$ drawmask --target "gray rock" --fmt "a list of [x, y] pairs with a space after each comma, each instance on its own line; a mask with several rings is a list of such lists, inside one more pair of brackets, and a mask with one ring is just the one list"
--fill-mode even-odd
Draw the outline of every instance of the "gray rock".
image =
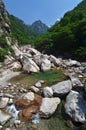
[[42, 104], [40, 108], [40, 113], [41, 117], [48, 118], [56, 111], [57, 107], [60, 102], [60, 99], [56, 97], [57, 98], [43, 98], [42, 100]]
[[0, 110], [0, 124], [3, 125], [11, 118], [11, 115], [7, 113]]
[[5, 97], [10, 98], [14, 98], [14, 96], [10, 94], [4, 94]]
[[33, 101], [35, 97], [34, 93], [33, 92], [29, 92], [25, 94], [24, 93], [23, 98], [29, 101]]
[[36, 93], [40, 91], [39, 88], [35, 87], [36, 86], [32, 86], [31, 85], [30, 90]]
[[63, 81], [59, 83], [58, 83], [55, 85], [51, 86], [52, 89], [54, 94], [57, 96], [59, 96], [67, 94], [69, 91], [70, 93], [71, 88], [72, 90], [72, 85], [70, 80], [65, 80], [67, 81]]
[[29, 73], [32, 72], [37, 73], [35, 72], [39, 72], [40, 69], [39, 68], [34, 61], [26, 56], [23, 56], [22, 60], [21, 58], [21, 61], [23, 65], [23, 69]]
[[84, 123], [86, 120], [85, 116], [86, 114], [86, 101], [83, 97], [83, 95], [78, 92], [74, 91], [71, 91], [68, 95], [66, 99], [65, 110], [66, 112], [74, 121]]
[[51, 64], [50, 59], [49, 61], [46, 55], [42, 55], [41, 60], [41, 69], [42, 71], [46, 71], [51, 69]]
[[73, 88], [75, 86], [79, 87], [77, 86], [81, 87], [83, 86], [83, 85], [79, 79], [79, 78], [71, 76], [72, 77], [70, 77]]
[[39, 81], [38, 82], [37, 81], [35, 85], [38, 89], [39, 88], [42, 86], [40, 81]]
[[43, 92], [44, 97], [52, 97], [53, 96], [53, 92], [52, 88], [48, 87], [46, 87], [42, 89], [42, 94]]
[[35, 63], [39, 66], [41, 66], [41, 54], [38, 54], [34, 55], [33, 60], [34, 58]]
[[69, 59], [69, 60], [64, 63], [68, 66], [80, 66], [81, 65], [79, 61], [78, 63], [78, 61]]
[[0, 97], [0, 107], [1, 109], [6, 107], [9, 101], [9, 98], [2, 97], [1, 99]]
[[20, 120], [16, 120], [15, 119], [14, 124], [16, 128], [20, 128], [21, 125], [21, 121]]
[[50, 54], [49, 60], [56, 66], [58, 66], [62, 64], [62, 59], [60, 58], [56, 58], [55, 56], [51, 55]]

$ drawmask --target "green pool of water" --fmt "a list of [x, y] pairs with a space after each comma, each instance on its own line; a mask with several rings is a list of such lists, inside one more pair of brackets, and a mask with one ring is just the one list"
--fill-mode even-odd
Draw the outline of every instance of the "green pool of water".
[[42, 85], [45, 86], [50, 86], [58, 82], [65, 80], [66, 78], [62, 71], [60, 70], [54, 70], [56, 69], [45, 72], [42, 72], [34, 74], [30, 74], [24, 73], [24, 72], [19, 75], [15, 77], [10, 80], [9, 81], [9, 82], [14, 83], [18, 83], [22, 84], [27, 87], [34, 85], [37, 81], [42, 80], [44, 80], [46, 82]]

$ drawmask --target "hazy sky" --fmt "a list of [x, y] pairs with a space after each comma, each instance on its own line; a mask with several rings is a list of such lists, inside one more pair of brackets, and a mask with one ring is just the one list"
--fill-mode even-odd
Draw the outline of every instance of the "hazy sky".
[[49, 26], [54, 24], [56, 21], [58, 19], [62, 17], [63, 17], [64, 13], [72, 9], [83, 0], [3, 0], [4, 4], [5, 4], [6, 8], [10, 14], [12, 14], [17, 17], [23, 20], [26, 24], [30, 24], [35, 21], [40, 19], [41, 20]]

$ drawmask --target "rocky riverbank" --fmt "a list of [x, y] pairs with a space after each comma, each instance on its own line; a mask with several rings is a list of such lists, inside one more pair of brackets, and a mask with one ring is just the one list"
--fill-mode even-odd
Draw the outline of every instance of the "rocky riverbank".
[[[13, 57], [9, 55], [2, 66], [1, 65], [0, 83], [1, 87], [0, 92], [0, 125], [1, 123], [0, 129], [10, 130], [17, 129], [21, 129], [22, 126], [24, 122], [28, 122], [35, 119], [38, 114], [41, 119], [41, 117], [45, 118], [49, 118], [53, 115], [61, 101], [61, 100], [64, 96], [66, 99], [65, 108], [65, 112], [70, 116], [73, 121], [78, 122], [85, 124], [86, 122], [86, 116], [85, 118], [86, 112], [85, 108], [86, 106], [86, 63], [81, 63], [77, 61], [69, 59], [67, 59], [57, 58], [52, 55], [41, 54], [40, 52], [35, 49], [28, 46], [24, 46], [20, 48], [16, 46], [12, 47], [14, 48], [16, 56], [14, 57]], [[43, 71], [45, 72], [54, 69], [61, 69], [68, 78], [69, 79], [58, 83], [51, 86], [46, 86], [43, 88], [41, 87], [44, 82], [42, 79], [34, 84], [33, 86], [30, 86], [28, 90], [23, 87], [18, 83], [13, 84], [9, 83], [7, 83], [7, 80], [19, 73], [22, 72], [18, 70], [22, 70], [29, 73], [38, 73], [39, 71]], [[6, 128], [5, 125], [9, 120], [9, 127]], [[20, 72], [15, 72], [15, 71], [19, 71]], [[19, 90], [18, 86], [20, 86]]]

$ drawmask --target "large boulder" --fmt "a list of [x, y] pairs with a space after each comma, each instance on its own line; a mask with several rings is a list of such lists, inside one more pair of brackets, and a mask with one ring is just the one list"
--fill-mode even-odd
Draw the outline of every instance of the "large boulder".
[[49, 60], [47, 55], [42, 55], [41, 58], [41, 69], [42, 71], [46, 71], [51, 69], [51, 64], [50, 60]]
[[55, 85], [51, 86], [52, 89], [55, 96], [59, 96], [67, 94], [69, 91], [70, 93], [71, 88], [72, 90], [72, 85], [70, 80], [65, 80], [67, 81], [63, 81], [59, 83], [58, 83]]
[[37, 54], [33, 56], [33, 58], [35, 62], [38, 66], [41, 66], [41, 54]]
[[56, 56], [50, 55], [49, 59], [51, 62], [52, 63], [56, 66], [58, 66], [62, 64], [62, 60], [63, 59], [59, 58], [54, 57]]
[[65, 110], [66, 112], [74, 121], [84, 123], [86, 120], [86, 100], [84, 99], [82, 94], [78, 92], [74, 91], [71, 91], [68, 95], [66, 99]]
[[29, 73], [32, 72], [39, 72], [40, 69], [39, 68], [34, 61], [26, 56], [23, 56], [21, 60], [23, 67], [23, 69]]
[[83, 85], [79, 79], [79, 78], [71, 76], [70, 78], [72, 83], [72, 86], [75, 87], [83, 87]]
[[54, 98], [43, 98], [41, 107], [40, 108], [40, 116], [45, 118], [49, 118], [56, 110], [59, 103], [60, 103], [60, 99], [56, 97]]
[[42, 93], [44, 97], [52, 97], [53, 96], [53, 92], [52, 88], [48, 87], [46, 87], [42, 89]]

